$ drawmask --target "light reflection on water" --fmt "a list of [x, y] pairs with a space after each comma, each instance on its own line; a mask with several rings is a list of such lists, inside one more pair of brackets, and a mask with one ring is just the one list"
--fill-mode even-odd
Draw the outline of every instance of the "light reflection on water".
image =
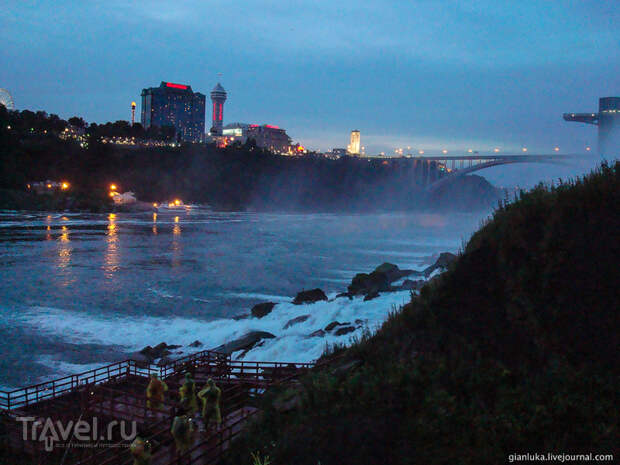
[[[37, 314], [47, 307], [67, 319], [79, 316], [81, 322], [129, 318], [170, 318], [170, 325], [178, 318], [209, 320], [247, 314], [254, 304], [265, 300], [286, 301], [301, 290], [320, 287], [328, 294], [342, 292], [355, 273], [369, 271], [386, 260], [405, 268], [427, 267], [433, 255], [446, 251], [455, 251], [478, 225], [483, 215], [451, 215], [433, 217], [411, 214], [371, 215], [220, 213], [192, 208], [191, 212], [92, 214], [0, 213], [0, 351], [11, 364], [0, 366], [0, 385], [11, 376], [16, 384], [23, 384], [26, 373], [41, 374], [41, 367], [35, 363], [45, 343], [56, 360], [103, 362], [98, 352], [78, 344], [67, 349], [60, 347], [57, 337], [68, 338], [72, 335], [47, 334], [23, 321], [24, 315]], [[162, 342], [157, 334], [152, 334], [152, 345]], [[92, 334], [97, 334], [97, 327], [91, 327]]]
[[112, 213], [108, 215], [107, 238], [106, 240], [107, 246], [104, 262], [105, 262], [104, 269], [106, 278], [111, 279], [117, 270], [119, 265], [118, 238], [116, 220], [116, 214]]

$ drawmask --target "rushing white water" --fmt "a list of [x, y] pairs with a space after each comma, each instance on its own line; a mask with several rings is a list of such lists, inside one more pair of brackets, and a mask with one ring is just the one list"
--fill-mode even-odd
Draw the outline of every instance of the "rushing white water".
[[[0, 345], [4, 357], [0, 365], [0, 386], [14, 387], [123, 359], [131, 352], [162, 342], [181, 345], [176, 355], [196, 350], [187, 346], [195, 340], [203, 342], [201, 348], [213, 348], [256, 330], [275, 334], [245, 355], [245, 360], [310, 361], [320, 356], [326, 345], [359, 337], [364, 329], [375, 330], [393, 310], [409, 300], [409, 292], [386, 293], [373, 300], [335, 298], [336, 293], [344, 291], [355, 273], [370, 271], [386, 260], [404, 268], [423, 269], [443, 251], [456, 251], [477, 226], [484, 215], [392, 214], [362, 215], [289, 215], [211, 212], [194, 209], [178, 215], [126, 214], [110, 215], [0, 212]], [[298, 306], [291, 303], [298, 290], [321, 287], [330, 296], [330, 301]], [[342, 336], [309, 337], [333, 321], [353, 323], [356, 331]], [[278, 303], [272, 313], [263, 318], [234, 319], [240, 315], [247, 315], [254, 304], [267, 301]], [[307, 320], [284, 329], [286, 322], [301, 315], [309, 315]]]

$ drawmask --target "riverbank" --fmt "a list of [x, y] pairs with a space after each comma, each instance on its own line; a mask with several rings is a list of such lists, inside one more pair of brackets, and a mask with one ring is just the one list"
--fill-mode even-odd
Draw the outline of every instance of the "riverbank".
[[420, 290], [401, 311], [395, 311], [376, 334], [363, 337], [348, 348], [337, 348], [324, 358], [329, 366], [299, 382], [295, 388], [275, 393], [261, 405], [264, 415], [230, 448], [225, 464], [248, 463], [253, 452], [269, 457], [270, 462], [304, 465], [354, 463], [496, 464], [525, 451], [552, 451], [556, 453], [618, 455], [618, 439], [619, 319], [618, 231], [620, 227], [620, 162], [611, 166], [605, 165], [584, 179], [551, 188], [540, 187], [522, 195], [516, 203], [502, 205], [471, 239], [449, 270]]

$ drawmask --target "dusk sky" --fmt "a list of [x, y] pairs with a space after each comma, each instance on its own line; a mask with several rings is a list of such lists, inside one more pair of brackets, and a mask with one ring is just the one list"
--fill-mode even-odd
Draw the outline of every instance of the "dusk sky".
[[532, 1], [351, 1], [244, 0], [230, 1], [5, 1], [0, 12], [0, 86], [10, 91], [18, 109], [42, 109], [65, 118], [78, 114], [91, 123], [130, 118], [130, 101], [140, 102], [141, 88], [159, 85], [162, 80], [190, 84], [194, 90], [208, 94], [222, 73], [221, 82], [228, 92], [223, 122], [271, 123], [286, 128], [291, 137], [313, 149], [325, 150], [347, 145], [350, 129], [359, 129], [368, 153], [391, 152], [398, 146], [437, 151], [445, 148], [454, 153], [472, 149], [484, 151], [500, 146], [503, 151], [518, 150], [524, 144], [533, 152], [550, 152], [557, 144], [564, 153], [582, 151], [586, 145], [596, 143], [596, 128], [562, 121], [563, 111], [597, 111], [599, 97], [620, 95], [620, 9], [618, 0]]

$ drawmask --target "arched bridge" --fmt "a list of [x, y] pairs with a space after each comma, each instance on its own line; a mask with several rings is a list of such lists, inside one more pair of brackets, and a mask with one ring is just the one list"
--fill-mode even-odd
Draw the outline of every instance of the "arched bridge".
[[485, 156], [477, 155], [470, 156], [434, 157], [425, 157], [424, 160], [434, 161], [438, 163], [441, 171], [447, 173], [438, 179], [428, 183], [425, 190], [430, 193], [445, 185], [449, 184], [455, 180], [470, 173], [492, 167], [509, 164], [524, 163], [534, 163], [565, 164], [570, 159], [578, 157], [574, 155], [544, 155], [505, 155], [497, 156], [489, 155]]

